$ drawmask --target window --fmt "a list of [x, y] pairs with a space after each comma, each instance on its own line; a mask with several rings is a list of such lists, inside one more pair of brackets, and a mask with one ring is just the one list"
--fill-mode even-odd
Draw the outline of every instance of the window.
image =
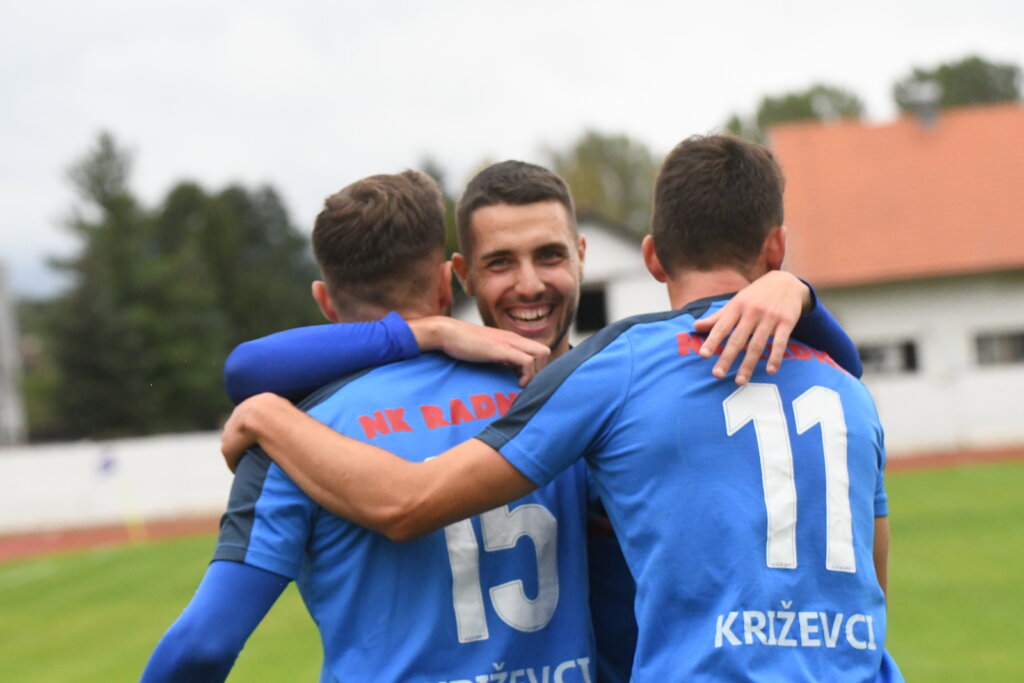
[[857, 346], [861, 359], [865, 374], [907, 374], [917, 372], [919, 366], [918, 361], [917, 343], [912, 340], [897, 340], [893, 341], [862, 344]]
[[576, 328], [578, 333], [589, 333], [597, 331], [606, 326], [608, 322], [606, 298], [604, 286], [584, 288], [581, 292], [576, 318]]
[[1013, 331], [1014, 332], [979, 333], [975, 338], [976, 351], [978, 364], [983, 366], [1019, 363], [1024, 363], [1024, 331]]

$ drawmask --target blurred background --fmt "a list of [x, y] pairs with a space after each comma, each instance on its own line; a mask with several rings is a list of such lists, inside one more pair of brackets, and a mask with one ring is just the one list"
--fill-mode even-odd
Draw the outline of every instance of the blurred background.
[[[1009, 1], [812, 3], [548, 2], [272, 2], [41, 0], [0, 7], [0, 578], [0, 611], [13, 616], [0, 625], [0, 659], [32, 681], [137, 676], [150, 650], [201, 577], [230, 479], [217, 454], [216, 429], [232, 408], [221, 387], [222, 360], [236, 343], [284, 328], [321, 322], [307, 290], [316, 275], [307, 239], [324, 197], [363, 176], [419, 167], [439, 180], [452, 207], [468, 177], [487, 163], [515, 157], [551, 167], [570, 183], [590, 249], [575, 339], [624, 316], [663, 309], [668, 300], [639, 261], [639, 240], [648, 230], [651, 185], [663, 155], [687, 135], [727, 131], [765, 143], [777, 154], [787, 175], [788, 268], [812, 283], [858, 345], [887, 435], [894, 534], [891, 650], [914, 680], [1007, 680], [1024, 676], [1007, 637], [1024, 602], [1018, 574], [1024, 555], [1024, 231], [1024, 4]], [[317, 643], [295, 602], [278, 628], [302, 642], [280, 671], [319, 670]], [[58, 592], [98, 584], [90, 569], [134, 577], [86, 597]], [[39, 615], [81, 629], [60, 640], [38, 638]], [[276, 649], [268, 644], [243, 671], [273, 671]], [[139, 600], [161, 604], [145, 627], [137, 623]], [[119, 658], [109, 656], [111, 638], [135, 639]], [[161, 599], [125, 588], [165, 585]], [[60, 595], [45, 612], [42, 595]]]

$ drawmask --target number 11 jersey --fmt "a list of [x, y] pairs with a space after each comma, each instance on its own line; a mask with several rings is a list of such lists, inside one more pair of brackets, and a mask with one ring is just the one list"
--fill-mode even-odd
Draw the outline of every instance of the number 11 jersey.
[[720, 381], [710, 374], [714, 361], [697, 354], [703, 340], [694, 333], [694, 319], [723, 306], [727, 296], [698, 301], [680, 310], [631, 318], [606, 328], [547, 368], [523, 393], [511, 411], [478, 436], [539, 486], [583, 458], [612, 522], [637, 585], [636, 611], [639, 631], [634, 681], [855, 681], [902, 680], [884, 649], [887, 615], [872, 556], [875, 518], [887, 516], [882, 432], [872, 400], [864, 387], [821, 352], [793, 342], [777, 375], [767, 375], [761, 361], [750, 383], [740, 388], [729, 378]]

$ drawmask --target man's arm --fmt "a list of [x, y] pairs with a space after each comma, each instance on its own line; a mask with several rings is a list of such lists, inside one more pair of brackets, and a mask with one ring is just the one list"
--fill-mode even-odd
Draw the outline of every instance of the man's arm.
[[856, 347], [829, 312], [820, 304], [809, 285], [788, 272], [775, 270], [769, 272], [740, 291], [719, 311], [696, 322], [695, 330], [708, 334], [700, 354], [709, 359], [724, 341], [721, 355], [713, 368], [713, 374], [720, 378], [725, 376], [741, 351], [747, 350], [737, 371], [736, 383], [742, 385], [748, 381], [771, 337], [772, 343], [766, 369], [771, 374], [778, 370], [791, 335], [826, 352], [842, 367], [858, 378], [862, 370]]
[[290, 329], [240, 344], [229, 355], [225, 363], [224, 380], [226, 390], [233, 402], [238, 403], [258, 393], [272, 392], [295, 401], [328, 382], [366, 368], [414, 357], [421, 352], [440, 350], [453, 357], [471, 361], [505, 363], [518, 368], [523, 385], [545, 364], [550, 351], [546, 346], [506, 331], [474, 325], [443, 316], [432, 316], [407, 322], [394, 312], [377, 321], [357, 323], [336, 323]]
[[376, 447], [344, 436], [300, 411], [283, 398], [270, 394], [260, 394], [238, 406], [222, 432], [222, 452], [233, 470], [246, 449], [256, 441], [311, 499], [338, 515], [401, 542], [415, 538], [457, 521], [517, 500], [538, 487], [492, 448], [474, 438], [427, 461], [415, 464]]
[[873, 551], [873, 559], [877, 577], [884, 594], [887, 596], [887, 566], [890, 538], [890, 533], [888, 517], [875, 517], [875, 527]]
[[242, 563], [218, 561], [210, 565], [191, 602], [162, 638], [153, 653], [142, 676], [142, 683], [186, 681], [201, 683], [225, 680], [244, 644], [289, 582], [285, 577]]

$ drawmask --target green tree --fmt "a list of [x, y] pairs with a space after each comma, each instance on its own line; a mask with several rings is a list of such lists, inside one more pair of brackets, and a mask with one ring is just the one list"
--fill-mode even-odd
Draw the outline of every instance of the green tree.
[[148, 393], [139, 378], [144, 375], [145, 341], [133, 323], [138, 310], [140, 264], [136, 258], [149, 216], [130, 192], [128, 185], [132, 159], [128, 151], [118, 148], [110, 134], [102, 134], [93, 150], [67, 173], [80, 198], [67, 226], [83, 240], [83, 250], [78, 256], [56, 264], [72, 276], [72, 289], [52, 306], [48, 338], [60, 379], [52, 400], [66, 435], [111, 434], [126, 433], [126, 425], [137, 425], [144, 430], [148, 427]]
[[191, 181], [177, 184], [158, 207], [147, 209], [138, 202], [129, 188], [132, 155], [118, 146], [110, 135], [102, 134], [93, 149], [68, 172], [79, 198], [67, 225], [82, 241], [81, 253], [56, 265], [69, 273], [70, 290], [35, 313], [46, 358], [38, 364], [49, 373], [32, 400], [42, 418], [40, 434], [50, 437], [113, 436], [216, 427], [229, 406], [221, 385], [223, 358], [236, 343], [280, 329], [319, 321], [318, 311], [308, 294], [309, 282], [316, 277], [306, 241], [291, 225], [285, 208], [274, 189], [231, 187], [212, 195]]
[[566, 180], [572, 192], [579, 215], [584, 218], [591, 217], [626, 228], [639, 235], [645, 234], [650, 228], [653, 183], [659, 167], [659, 161], [644, 144], [623, 135], [611, 135], [588, 131], [564, 151], [548, 150], [553, 169]]
[[[921, 104], [922, 97], [937, 96], [938, 107], [949, 107], [1021, 100], [1021, 70], [1017, 65], [995, 63], [978, 56], [969, 56], [959, 60], [942, 64], [932, 68], [913, 67], [912, 72], [894, 84], [893, 93], [897, 106], [904, 112], [913, 111]], [[933, 93], [922, 94], [922, 88], [931, 89]]]
[[856, 94], [840, 87], [818, 83], [804, 90], [774, 96], [767, 96], [762, 98], [753, 117], [745, 118], [735, 114], [730, 117], [725, 126], [729, 132], [761, 143], [765, 141], [767, 131], [772, 126], [780, 123], [807, 120], [832, 120], [844, 118], [858, 118], [864, 115], [865, 109], [863, 102]]

